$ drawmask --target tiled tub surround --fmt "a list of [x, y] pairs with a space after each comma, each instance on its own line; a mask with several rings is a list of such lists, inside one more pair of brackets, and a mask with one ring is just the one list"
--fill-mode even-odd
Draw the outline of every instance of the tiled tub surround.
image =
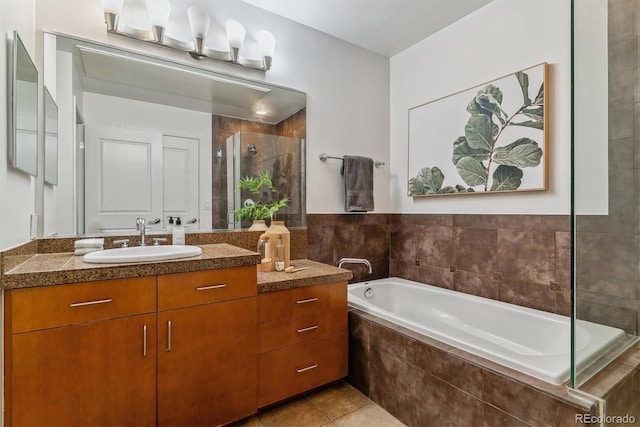
[[373, 275], [368, 275], [362, 266], [348, 265], [354, 272], [354, 282], [393, 276], [563, 315], [570, 315], [570, 216], [530, 215], [448, 215], [414, 214], [317, 214], [307, 216], [308, 258], [334, 265], [343, 257], [368, 258], [373, 264]]
[[597, 416], [599, 409], [598, 399], [572, 390], [564, 386], [555, 386], [419, 334], [364, 312], [353, 309], [349, 313], [349, 382], [390, 413], [409, 426], [504, 426], [508, 425], [563, 426], [584, 424], [576, 421], [576, 416], [586, 414]]

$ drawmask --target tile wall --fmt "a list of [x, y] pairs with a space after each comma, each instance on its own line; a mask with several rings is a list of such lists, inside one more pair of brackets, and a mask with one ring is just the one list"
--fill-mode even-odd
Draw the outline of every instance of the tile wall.
[[570, 315], [570, 253], [569, 216], [519, 215], [440, 215], [418, 214], [316, 214], [307, 216], [308, 250], [310, 259], [335, 265], [343, 257], [367, 258], [372, 262], [374, 273], [368, 276], [362, 266], [348, 266], [354, 270], [354, 282], [376, 278], [394, 276], [493, 299], [565, 315]]

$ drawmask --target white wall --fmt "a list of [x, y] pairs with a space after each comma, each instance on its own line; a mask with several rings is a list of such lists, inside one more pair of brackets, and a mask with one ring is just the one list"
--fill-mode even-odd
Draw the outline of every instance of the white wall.
[[[213, 61], [194, 62], [186, 54], [107, 34], [100, 2], [96, 0], [37, 0], [37, 26], [39, 30], [49, 30], [145, 52], [202, 67], [294, 88], [307, 92], [307, 212], [312, 213], [344, 213], [339, 161], [319, 162], [318, 155], [323, 152], [333, 155], [355, 154], [368, 156], [389, 163], [389, 59], [242, 2], [219, 2], [210, 33], [219, 32], [227, 18], [238, 19], [246, 26], [248, 37], [263, 28], [274, 32], [277, 41], [272, 70], [263, 73]], [[376, 212], [389, 212], [388, 166], [375, 171], [375, 196]], [[186, 2], [173, 2], [174, 8], [187, 7]]]
[[7, 39], [13, 39], [13, 31], [17, 30], [31, 57], [35, 59], [35, 0], [0, 0], [0, 34], [2, 38], [0, 45], [0, 101], [0, 156], [0, 250], [23, 243], [30, 239], [30, 214], [35, 212], [35, 179], [25, 174], [13, 170], [7, 166], [7, 99], [8, 95], [7, 90], [8, 69], [7, 56]]
[[[570, 0], [495, 0], [484, 7], [391, 58], [390, 79], [390, 143], [391, 175], [390, 187], [392, 211], [398, 213], [536, 214], [568, 214], [570, 210], [570, 38]], [[408, 109], [543, 62], [550, 63], [548, 92], [549, 114], [549, 190], [537, 192], [412, 198], [407, 196]]]
[[167, 135], [187, 137], [199, 140], [199, 153], [200, 167], [199, 181], [200, 185], [199, 216], [201, 224], [212, 224], [212, 211], [204, 208], [206, 203], [211, 203], [212, 136], [211, 132], [212, 122], [210, 114], [168, 106], [85, 92], [83, 96], [83, 110], [86, 126], [105, 126], [139, 130], [152, 130]]

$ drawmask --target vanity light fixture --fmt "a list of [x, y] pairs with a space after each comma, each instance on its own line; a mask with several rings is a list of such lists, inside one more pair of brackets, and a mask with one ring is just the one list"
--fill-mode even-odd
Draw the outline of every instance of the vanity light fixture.
[[101, 0], [103, 8], [107, 32], [187, 52], [194, 59], [201, 60], [208, 58], [263, 71], [268, 71], [271, 67], [275, 44], [275, 37], [268, 31], [263, 30], [256, 33], [255, 38], [260, 49], [261, 59], [253, 59], [242, 57], [240, 53], [246, 34], [244, 26], [236, 20], [227, 20], [226, 27], [229, 46], [229, 51], [219, 51], [206, 46], [206, 38], [211, 21], [206, 12], [194, 6], [187, 8], [187, 14], [194, 41], [185, 41], [172, 38], [165, 33], [171, 11], [171, 5], [168, 0], [146, 0], [147, 10], [151, 24], [151, 30], [147, 31], [130, 27], [119, 20], [124, 0]]

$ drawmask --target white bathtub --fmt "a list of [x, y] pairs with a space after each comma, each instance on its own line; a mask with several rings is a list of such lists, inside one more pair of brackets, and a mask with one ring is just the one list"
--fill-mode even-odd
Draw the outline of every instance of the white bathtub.
[[[349, 285], [348, 294], [349, 305], [430, 337], [524, 373], [556, 385], [564, 384], [570, 376], [570, 317], [563, 316], [488, 299], [397, 278], [387, 278]], [[617, 341], [625, 336], [622, 330], [585, 321], [578, 320], [576, 335], [576, 357], [578, 370], [587, 366]], [[366, 298], [364, 293], [369, 287], [373, 292], [372, 298]]]

